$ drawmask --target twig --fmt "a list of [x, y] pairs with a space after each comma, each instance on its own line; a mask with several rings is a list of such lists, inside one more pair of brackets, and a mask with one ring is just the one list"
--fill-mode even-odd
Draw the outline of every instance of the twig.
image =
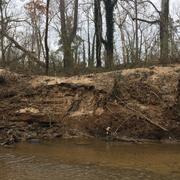
[[120, 119], [113, 114], [115, 114], [107, 105], [105, 106], [106, 108], [112, 115], [115, 120], [119, 120]]
[[123, 103], [126, 108], [136, 113], [137, 113], [142, 117], [144, 117], [142, 118], [151, 124], [159, 128], [164, 131], [168, 131], [166, 128], [154, 122], [149, 118], [146, 116], [141, 112], [134, 109], [130, 107], [121, 99], [117, 96], [115, 95], [116, 98], [122, 103]]
[[[119, 120], [119, 118], [114, 115], [115, 113], [106, 105], [107, 110], [112, 114], [112, 116], [115, 120]], [[127, 119], [122, 122], [121, 123], [118, 128], [117, 128], [113, 134], [117, 134], [117, 132], [120, 128], [120, 126], [121, 128], [123, 124], [129, 120], [130, 119]]]

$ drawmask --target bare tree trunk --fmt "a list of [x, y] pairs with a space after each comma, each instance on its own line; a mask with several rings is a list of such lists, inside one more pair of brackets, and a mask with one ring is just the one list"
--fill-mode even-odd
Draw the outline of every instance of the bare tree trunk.
[[140, 35], [139, 46], [138, 50], [139, 48], [138, 53], [138, 62], [140, 62], [141, 58], [142, 51], [143, 45], [143, 33], [140, 27], [140, 32], [139, 37]]
[[127, 64], [126, 52], [126, 48], [125, 45], [126, 47], [125, 42], [125, 36], [122, 25], [119, 25], [120, 32], [121, 34], [120, 35], [121, 37], [122, 49], [123, 60], [123, 64]]
[[74, 62], [76, 66], [78, 63], [78, 47], [76, 47], [74, 53]]
[[90, 35], [90, 28], [89, 15], [89, 11], [88, 14], [87, 19], [88, 17], [87, 21], [87, 25], [88, 37], [88, 67], [91, 67], [91, 48]]
[[92, 46], [91, 55], [91, 67], [94, 67], [95, 51], [95, 47], [96, 35], [94, 33]]
[[65, 69], [72, 68], [71, 65], [72, 67], [72, 61], [71, 57], [72, 59], [71, 50], [71, 43], [67, 41], [69, 41], [69, 40], [66, 24], [65, 9], [65, 2], [64, 0], [60, 0], [60, 7], [61, 23], [61, 30], [62, 40], [63, 46], [64, 60], [63, 58], [64, 63], [64, 67]]
[[97, 62], [96, 66], [98, 67], [101, 67], [102, 66], [101, 57], [102, 40], [102, 20], [101, 11], [100, 0], [94, 0], [94, 9], [95, 13], [94, 11], [95, 21], [95, 26], [96, 42], [96, 64]]
[[3, 34], [5, 30], [5, 26], [4, 22], [5, 24], [4, 20], [3, 9], [3, 4], [2, 0], [0, 0], [0, 10], [1, 18], [0, 16], [1, 20], [1, 23], [0, 21], [1, 25], [1, 30], [3, 33], [2, 32], [0, 36], [1, 40], [1, 59], [2, 65], [4, 68], [5, 64], [5, 60], [6, 62], [5, 57], [4, 42], [4, 35]]
[[61, 27], [62, 41], [63, 45], [64, 61], [64, 68], [67, 72], [68, 71], [72, 69], [74, 64], [73, 59], [72, 47], [71, 46], [74, 39], [76, 35], [77, 30], [78, 18], [78, 7], [79, 1], [77, 0], [75, 0], [74, 13], [73, 27], [70, 32], [68, 31], [67, 26], [65, 7], [65, 2], [64, 0], [60, 0], [60, 9], [61, 23]]
[[160, 24], [160, 61], [162, 64], [166, 64], [169, 63], [169, 42], [168, 44], [169, 36], [169, 28], [168, 30], [169, 24], [169, 0], [161, 0], [161, 7]]
[[137, 0], [135, 0], [134, 4], [135, 2], [135, 33], [136, 39], [135, 37], [136, 41], [136, 51], [135, 55], [136, 53], [135, 62], [138, 63], [139, 63], [139, 41], [138, 37], [139, 39], [138, 35], [139, 37], [138, 28], [138, 5]]
[[105, 44], [106, 53], [106, 57], [105, 64], [106, 68], [111, 69], [113, 68], [114, 64], [114, 18], [113, 14], [114, 12], [114, 8], [117, 3], [117, 0], [103, 0], [104, 2], [106, 14], [106, 40], [103, 40], [104, 46]]
[[105, 6], [106, 12], [106, 35], [107, 41], [105, 43], [106, 55], [106, 59], [105, 64], [106, 68], [111, 69], [112, 69], [114, 62], [113, 63], [114, 58], [113, 55], [114, 47], [113, 36], [114, 30], [113, 13], [113, 9], [114, 7], [110, 4], [109, 3], [109, 1], [106, 2], [108, 2]]
[[34, 36], [34, 40], [33, 40], [35, 44], [35, 51], [37, 54], [38, 59], [40, 60], [41, 52], [41, 45], [40, 41], [41, 39], [39, 35], [40, 33], [39, 32], [39, 28], [38, 19], [36, 6], [34, 4], [34, 18], [32, 22], [33, 26]]
[[83, 40], [83, 65], [85, 68], [86, 64], [86, 53], [85, 46], [85, 42]]
[[45, 58], [46, 62], [46, 73], [48, 76], [49, 70], [49, 52], [48, 39], [49, 25], [49, 10], [50, 0], [47, 0], [46, 11], [46, 20], [45, 35], [45, 40], [44, 38], [45, 42], [45, 48], [46, 54]]

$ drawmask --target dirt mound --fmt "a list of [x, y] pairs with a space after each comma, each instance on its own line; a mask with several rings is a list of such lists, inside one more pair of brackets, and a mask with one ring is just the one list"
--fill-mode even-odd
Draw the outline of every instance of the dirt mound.
[[[167, 138], [180, 139], [180, 120], [179, 122], [180, 92], [178, 86], [180, 70], [180, 65], [169, 67], [160, 67], [142, 68], [105, 73], [93, 74], [82, 76], [77, 76], [68, 78], [64, 77], [60, 78], [56, 77], [36, 76], [27, 76], [15, 74], [8, 72], [6, 76], [3, 75], [5, 82], [0, 84], [0, 116], [1, 120], [0, 125], [0, 142], [4, 144], [10, 144], [15, 141], [19, 141], [33, 139], [47, 139], [57, 137], [65, 137], [88, 136], [104, 137], [110, 139], [114, 139], [135, 141], [138, 139], [163, 139]], [[3, 74], [1, 69], [0, 77]]]
[[[177, 134], [179, 127], [179, 118], [176, 113], [173, 112], [177, 103], [178, 96], [178, 92], [179, 70], [179, 66], [175, 67], [155, 67], [151, 69], [138, 69], [130, 71], [125, 71], [120, 74], [116, 77], [114, 87], [112, 93], [112, 97], [121, 105], [128, 111], [124, 113], [128, 119], [130, 110], [133, 114], [133, 118], [126, 121], [127, 125], [126, 126], [132, 130], [127, 132], [134, 132], [133, 135], [142, 138], [160, 138], [165, 137], [167, 138], [173, 136], [173, 137], [178, 136], [179, 138], [179, 133]], [[122, 134], [122, 133], [119, 129], [119, 133]], [[124, 133], [124, 126], [122, 130]]]

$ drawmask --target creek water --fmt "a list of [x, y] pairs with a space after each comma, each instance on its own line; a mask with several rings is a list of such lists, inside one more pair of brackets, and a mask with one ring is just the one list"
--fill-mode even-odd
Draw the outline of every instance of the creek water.
[[131, 144], [112, 142], [111, 143], [97, 140], [85, 140], [78, 139], [74, 140], [64, 140], [39, 143], [21, 143], [16, 145], [15, 148], [8, 149], [4, 148], [0, 148], [0, 180], [180, 180], [180, 145], [169, 144]]

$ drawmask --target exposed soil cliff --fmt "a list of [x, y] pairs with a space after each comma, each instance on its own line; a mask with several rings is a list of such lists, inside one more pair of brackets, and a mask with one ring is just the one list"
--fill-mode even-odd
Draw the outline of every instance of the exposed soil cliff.
[[84, 75], [85, 76], [65, 77], [29, 76], [12, 73], [1, 69], [0, 71], [0, 143], [4, 145], [13, 143], [17, 141], [37, 139], [48, 139], [58, 137], [105, 137], [109, 139], [116, 139], [128, 141], [134, 141], [144, 139], [180, 139], [180, 65], [168, 67], [160, 67], [142, 68], [104, 73]]

